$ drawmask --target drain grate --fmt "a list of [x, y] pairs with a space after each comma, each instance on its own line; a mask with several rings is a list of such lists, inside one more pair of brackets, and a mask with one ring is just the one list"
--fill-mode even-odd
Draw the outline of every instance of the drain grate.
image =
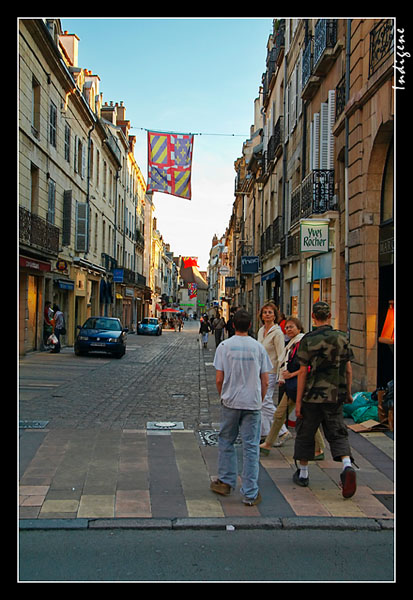
[[[219, 430], [199, 430], [198, 434], [203, 445], [214, 446], [218, 446], [218, 438]], [[236, 440], [234, 445], [237, 446], [241, 445], [241, 439], [239, 435]]]
[[22, 429], [42, 429], [46, 427], [49, 422], [49, 421], [39, 421], [20, 420], [19, 423], [19, 428]]
[[147, 429], [150, 430], [183, 430], [184, 426], [183, 422], [161, 421], [158, 421], [154, 422], [147, 422]]

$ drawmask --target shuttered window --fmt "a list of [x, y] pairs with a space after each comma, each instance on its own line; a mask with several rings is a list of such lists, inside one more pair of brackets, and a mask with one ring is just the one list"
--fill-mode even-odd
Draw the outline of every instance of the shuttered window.
[[335, 120], [335, 90], [330, 90], [328, 94], [328, 102], [321, 103], [320, 109], [320, 113], [314, 113], [313, 120], [310, 124], [310, 165], [312, 170], [322, 169], [325, 170], [330, 170], [334, 169], [334, 137], [332, 130]]
[[76, 202], [76, 237], [75, 250], [81, 252], [87, 252], [88, 216], [88, 204], [85, 202]]

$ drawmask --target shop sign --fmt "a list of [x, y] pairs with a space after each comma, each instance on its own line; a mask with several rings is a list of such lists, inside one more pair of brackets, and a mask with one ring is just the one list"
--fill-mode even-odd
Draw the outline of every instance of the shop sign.
[[255, 274], [259, 272], [259, 264], [260, 266], [259, 256], [241, 256], [241, 274]]
[[124, 270], [122, 269], [113, 269], [112, 274], [113, 272], [113, 281], [116, 282], [122, 283], [123, 281]]
[[220, 275], [227, 276], [225, 275], [229, 275], [230, 271], [229, 267], [226, 265], [224, 265], [220, 267], [219, 271]]
[[236, 287], [236, 278], [233, 276], [229, 276], [225, 277], [225, 287]]
[[302, 220], [300, 223], [300, 252], [315, 252], [320, 253], [329, 251], [329, 220]]
[[31, 259], [22, 257], [19, 257], [19, 263], [20, 267], [22, 267], [36, 270], [41, 271], [50, 271], [51, 269], [51, 265], [47, 263], [44, 263], [44, 262]]

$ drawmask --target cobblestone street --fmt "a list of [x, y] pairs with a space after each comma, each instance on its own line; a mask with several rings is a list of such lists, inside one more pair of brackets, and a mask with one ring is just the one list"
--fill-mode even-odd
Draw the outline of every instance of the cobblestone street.
[[156, 421], [182, 421], [186, 429], [196, 429], [199, 423], [210, 423], [210, 417], [204, 379], [204, 367], [197, 336], [199, 322], [187, 321], [182, 332], [167, 330], [160, 337], [128, 335], [126, 355], [120, 360], [101, 354], [93, 354], [81, 357], [75, 355], [72, 348], [64, 348], [60, 354], [34, 353], [23, 358], [20, 365], [20, 420], [48, 421], [48, 427], [139, 429], [146, 428], [147, 422]]

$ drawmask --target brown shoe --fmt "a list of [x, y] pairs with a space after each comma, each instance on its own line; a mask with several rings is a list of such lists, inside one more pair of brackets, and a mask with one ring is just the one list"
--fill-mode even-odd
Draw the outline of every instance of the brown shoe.
[[258, 490], [258, 492], [257, 496], [253, 499], [244, 498], [243, 501], [244, 504], [248, 506], [252, 506], [256, 505], [260, 503], [262, 499], [260, 492]]
[[223, 482], [218, 479], [212, 481], [210, 485], [210, 489], [216, 493], [227, 496], [231, 493], [231, 487], [230, 485]]

